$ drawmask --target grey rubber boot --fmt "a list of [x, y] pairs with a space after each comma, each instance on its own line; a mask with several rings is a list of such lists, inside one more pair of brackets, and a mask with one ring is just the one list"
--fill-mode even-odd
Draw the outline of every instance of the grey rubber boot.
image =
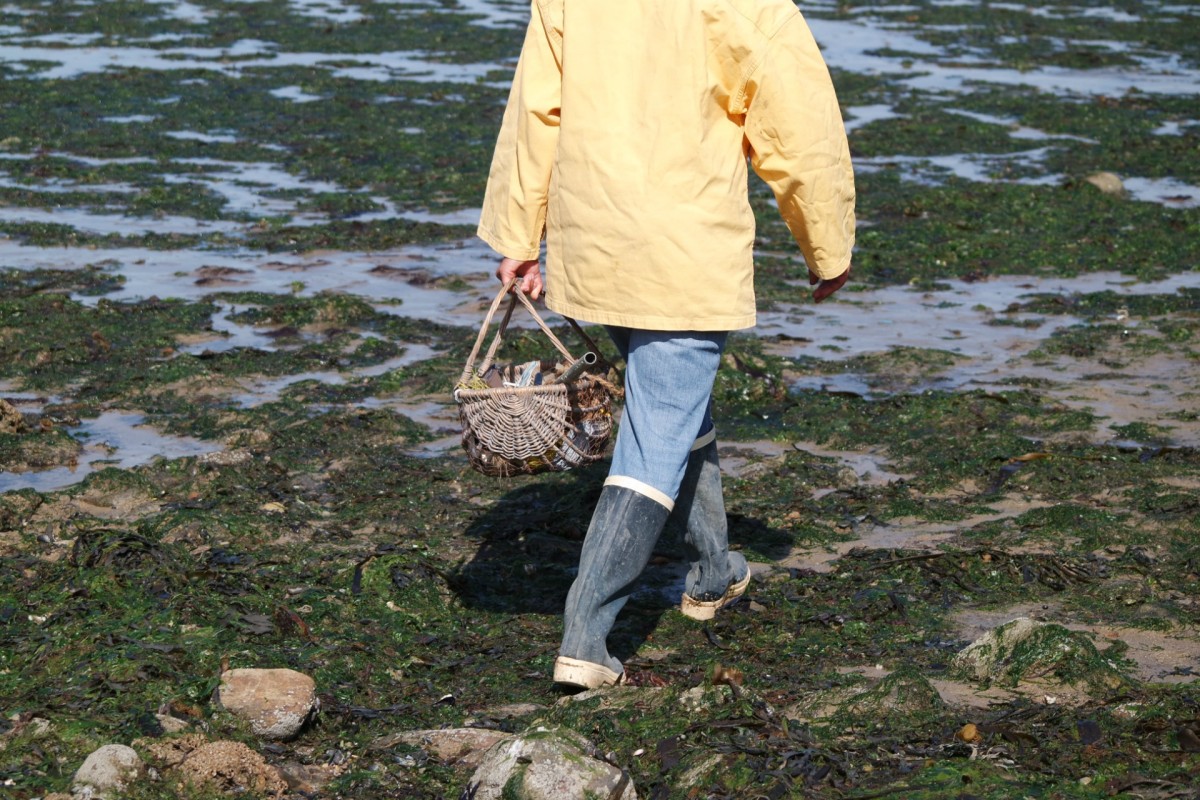
[[712, 619], [717, 609], [735, 602], [745, 591], [749, 582], [749, 568], [743, 556], [728, 549], [728, 529], [716, 442], [711, 441], [691, 452], [679, 495], [671, 517], [685, 524], [684, 542], [686, 553], [691, 566], [685, 582], [685, 592], [681, 601], [681, 611], [689, 617], [700, 620]]
[[606, 640], [619, 612], [627, 601], [648, 561], [669, 513], [667, 507], [624, 486], [604, 485], [582, 547], [578, 574], [569, 592], [564, 613], [564, 634], [559, 656], [555, 661], [554, 678], [556, 682], [589, 688], [618, 683], [624, 677], [621, 662], [608, 654]]

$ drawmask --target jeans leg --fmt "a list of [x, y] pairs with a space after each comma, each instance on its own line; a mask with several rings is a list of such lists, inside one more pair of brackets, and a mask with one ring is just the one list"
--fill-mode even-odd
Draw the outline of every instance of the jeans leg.
[[[679, 490], [693, 441], [712, 427], [710, 406], [712, 387], [728, 333], [722, 332], [673, 332], [621, 329], [629, 332], [626, 356], [625, 405], [617, 437], [609, 479], [654, 497], [670, 508]], [[623, 343], [617, 334], [613, 337], [619, 349]]]
[[622, 667], [608, 652], [605, 642], [617, 615], [633, 589], [648, 560], [680, 488], [693, 444], [702, 428], [712, 426], [710, 408], [711, 391], [726, 336], [724, 332], [660, 332], [610, 328], [616, 346], [626, 355], [626, 402], [610, 472], [584, 542], [578, 574], [570, 590], [564, 614], [564, 636], [556, 669], [556, 679], [583, 685], [616, 679]]

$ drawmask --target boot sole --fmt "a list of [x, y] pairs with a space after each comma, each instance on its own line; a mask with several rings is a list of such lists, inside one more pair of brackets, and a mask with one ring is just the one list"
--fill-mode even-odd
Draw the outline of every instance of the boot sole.
[[747, 589], [751, 578], [749, 566], [747, 566], [747, 572], [745, 577], [736, 583], [730, 584], [722, 598], [712, 601], [698, 601], [684, 593], [681, 601], [680, 610], [686, 616], [694, 620], [703, 621], [711, 620], [719, 609], [732, 605], [740, 599]]
[[625, 672], [618, 673], [602, 665], [559, 655], [555, 660], [553, 677], [555, 682], [587, 689], [593, 689], [623, 683]]

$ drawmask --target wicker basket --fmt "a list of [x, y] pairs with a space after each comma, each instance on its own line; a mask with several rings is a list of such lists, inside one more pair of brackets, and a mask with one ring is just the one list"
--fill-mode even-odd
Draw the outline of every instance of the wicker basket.
[[[462, 443], [473, 467], [487, 476], [504, 476], [566, 470], [601, 459], [612, 431], [612, 399], [621, 392], [605, 377], [610, 367], [601, 357], [569, 381], [554, 380], [539, 385], [478, 388], [484, 375], [495, 369], [494, 360], [518, 300], [525, 306], [564, 360], [542, 363], [543, 371], [555, 376], [583, 368], [548, 327], [527, 297], [519, 291], [511, 291], [511, 300], [482, 363], [476, 368], [476, 360], [497, 309], [516, 282], [512, 280], [503, 287], [490, 307], [454, 393], [462, 426]], [[565, 318], [595, 354], [599, 353], [595, 343], [573, 319]]]

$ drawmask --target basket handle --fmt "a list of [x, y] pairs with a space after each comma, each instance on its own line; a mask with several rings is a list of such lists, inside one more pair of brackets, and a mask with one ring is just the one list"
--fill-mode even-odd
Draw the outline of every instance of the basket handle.
[[[531, 302], [522, 291], [513, 292], [508, 306], [497, 331], [480, 367], [481, 372], [486, 371], [493, 361], [503, 340], [504, 335], [518, 300], [522, 303], [557, 350], [570, 362], [576, 361], [567, 348], [551, 330]], [[458, 383], [463, 384], [467, 382], [475, 368], [475, 363], [491, 322], [505, 295], [513, 289], [518, 279], [514, 277], [505, 283], [489, 308]], [[594, 342], [582, 329], [574, 319], [564, 317], [592, 348], [594, 352], [598, 352]]]

